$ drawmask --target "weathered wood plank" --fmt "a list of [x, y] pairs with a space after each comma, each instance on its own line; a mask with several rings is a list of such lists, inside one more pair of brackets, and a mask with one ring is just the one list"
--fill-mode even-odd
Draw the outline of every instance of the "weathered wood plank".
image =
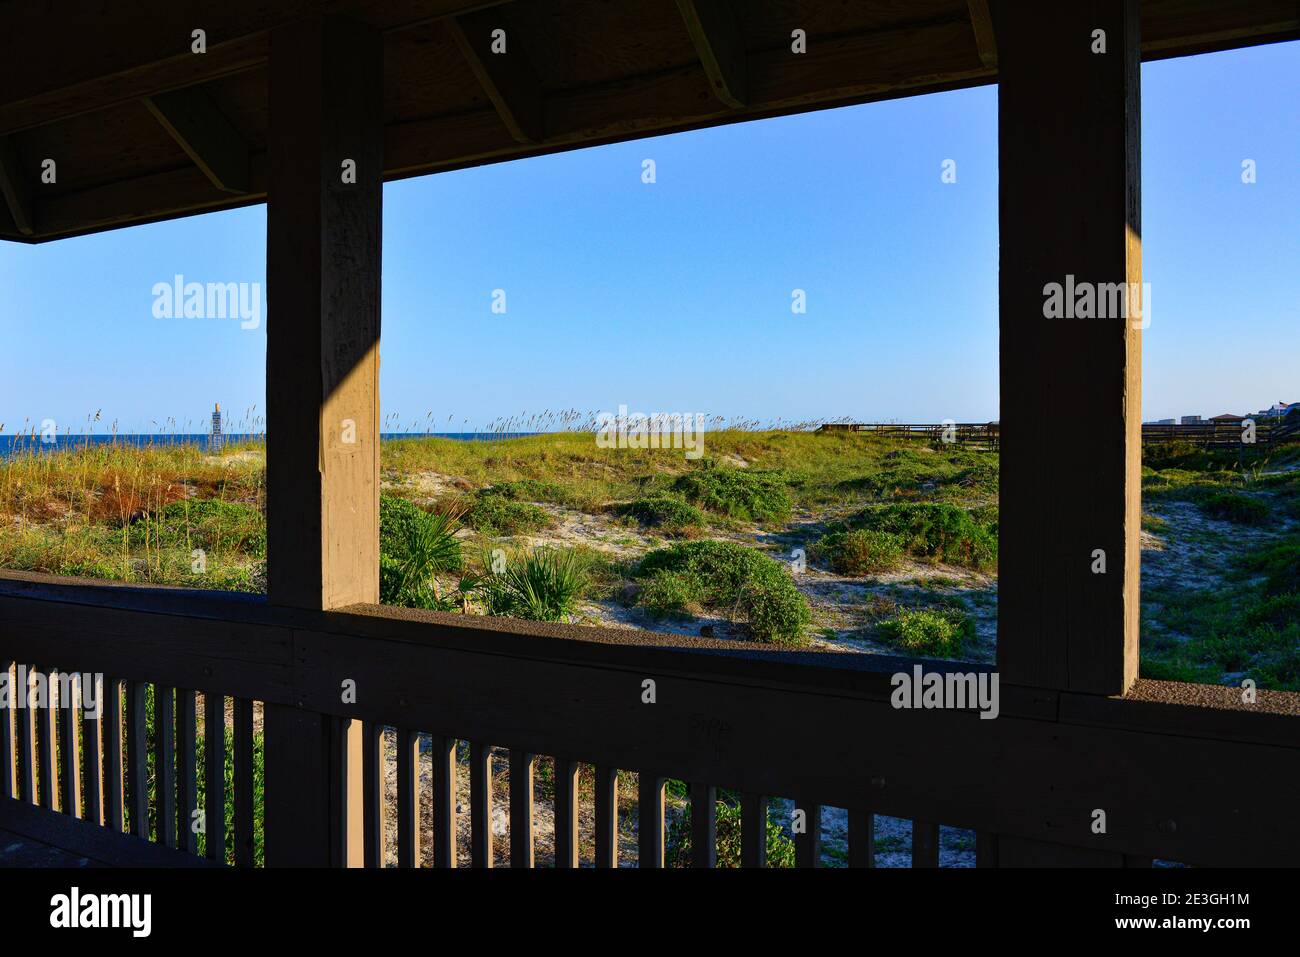
[[397, 733], [397, 818], [398, 866], [402, 868], [414, 868], [419, 866], [421, 852], [419, 818], [419, 781], [418, 774], [420, 750], [420, 740], [418, 732], [408, 728], [398, 728]]
[[511, 749], [509, 759], [509, 776], [510, 851], [512, 868], [531, 868], [535, 866], [535, 838], [534, 785], [536, 756], [522, 751]]
[[236, 867], [247, 868], [255, 865], [254, 793], [254, 703], [246, 698], [236, 697], [233, 702], [234, 765], [233, 770], [234, 854]]
[[369, 868], [381, 868], [385, 866], [384, 854], [386, 823], [384, 792], [384, 727], [376, 722], [368, 722], [363, 725], [363, 760], [362, 777], [364, 793], [364, 814], [365, 826], [364, 849], [365, 866]]
[[665, 810], [665, 777], [644, 770], [638, 773], [638, 866], [642, 868], [663, 868], [664, 864]]
[[[80, 724], [78, 717], [77, 679], [69, 675], [67, 684], [60, 688], [60, 699], [58, 703], [58, 734], [61, 796], [60, 805], [64, 813], [76, 818], [81, 818]], [[69, 700], [61, 700], [66, 691]]]
[[146, 840], [150, 837], [148, 813], [149, 807], [146, 724], [146, 697], [148, 685], [141, 681], [132, 680], [127, 682], [126, 691], [128, 733], [127, 738], [127, 765], [126, 788], [129, 793], [130, 834]]
[[267, 275], [270, 310], [267, 325], [267, 590], [272, 604], [323, 610], [378, 599], [379, 423], [378, 382], [383, 153], [382, 42], [375, 30], [333, 18], [318, 18], [276, 30], [271, 39]]
[[472, 741], [471, 745], [470, 768], [471, 814], [471, 842], [472, 864], [473, 868], [490, 868], [494, 866], [493, 827], [494, 802], [493, 795], [492, 747], [479, 741]]
[[767, 853], [767, 797], [752, 793], [744, 793], [741, 798], [742, 818], [742, 866], [746, 868], [762, 868], [766, 866]]
[[[1000, 5], [997, 26], [999, 57], [1000, 376], [1002, 451], [998, 663], [1002, 681], [1095, 694], [1122, 694], [1138, 677], [1141, 400], [1141, 267], [1138, 1], [1108, 0], [1087, 4]], [[1090, 443], [1034, 441], [1051, 424], [1086, 416], [1098, 437]], [[1096, 308], [1123, 314], [1077, 319], [1073, 301], [1053, 315], [1051, 284], [1061, 299], [1068, 289], [1093, 290]], [[1071, 123], [1044, 126], [1039, 119], [1068, 109]], [[1105, 30], [1106, 53], [1092, 53], [1092, 32]], [[1120, 288], [1138, 291], [1125, 302], [1105, 291]]]
[[60, 796], [58, 766], [55, 757], [55, 710], [51, 678], [57, 676], [53, 668], [39, 673], [46, 681], [46, 695], [42, 706], [33, 709], [36, 731], [36, 751], [38, 762], [39, 802], [42, 807], [52, 810], [58, 810]]
[[796, 868], [816, 868], [821, 866], [821, 805], [808, 797], [797, 801], [794, 810], [796, 814], [803, 812], [804, 817], [802, 830], [795, 830], [795, 840]]
[[442, 868], [454, 868], [458, 865], [457, 852], [456, 804], [457, 800], [457, 740], [446, 736], [435, 736], [432, 743], [433, 780], [434, 850], [435, 866]]
[[595, 771], [594, 809], [595, 813], [595, 863], [597, 868], [617, 868], [619, 839], [618, 828], [618, 785], [617, 770], [613, 767], [597, 765]]
[[554, 800], [555, 844], [555, 867], [560, 868], [577, 868], [579, 864], [579, 762], [557, 756], [554, 760], [555, 796]]
[[176, 740], [178, 845], [188, 853], [198, 854], [198, 835], [195, 813], [198, 805], [197, 790], [197, 735], [196, 692], [191, 689], [176, 689]]
[[12, 717], [17, 711], [18, 699], [22, 693], [16, 686], [16, 675], [13, 661], [0, 659], [0, 675], [7, 683], [8, 693], [10, 697], [10, 707], [0, 708], [0, 797], [14, 797], [17, 793], [17, 781], [15, 764], [14, 723]]
[[[717, 859], [716, 811], [717, 797], [715, 787], [702, 782], [692, 781], [689, 785], [689, 791], [691, 818], [691, 866], [695, 868], [715, 868]], [[743, 840], [743, 820], [742, 822], [742, 842]]]
[[224, 863], [226, 858], [225, 833], [226, 824], [225, 809], [225, 742], [226, 738], [225, 705], [225, 695], [209, 690], [204, 693], [204, 771], [205, 793], [203, 810], [205, 818], [205, 856], [212, 861]]
[[103, 779], [105, 826], [115, 832], [123, 832], [125, 825], [125, 785], [123, 755], [124, 740], [122, 714], [122, 699], [124, 692], [121, 680], [107, 675], [104, 680], [103, 715]]
[[848, 820], [849, 868], [871, 868], [875, 867], [874, 842], [874, 814], [870, 811], [854, 809], [848, 809]]
[[173, 689], [155, 683], [154, 688], [154, 768], [156, 819], [156, 841], [168, 847], [177, 847], [176, 791], [175, 700]]
[[911, 823], [912, 827], [911, 848], [911, 863], [913, 868], [934, 868], [940, 865], [940, 825], [933, 822], [914, 819]]
[[81, 734], [84, 762], [83, 788], [86, 820], [101, 825], [105, 822], [104, 807], [103, 754], [103, 735], [105, 716], [105, 691], [108, 683], [88, 673], [82, 679], [94, 682], [91, 700], [98, 709], [98, 717], [88, 717], [84, 711]]

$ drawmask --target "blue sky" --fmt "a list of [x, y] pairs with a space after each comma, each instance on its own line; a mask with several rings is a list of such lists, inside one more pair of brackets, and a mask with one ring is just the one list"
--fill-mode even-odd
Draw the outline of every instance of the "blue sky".
[[[382, 410], [421, 427], [430, 411], [439, 430], [483, 427], [496, 418], [558, 409], [693, 412], [761, 419], [985, 420], [997, 417], [997, 216], [996, 90], [988, 87], [707, 130], [402, 181], [385, 187]], [[1152, 285], [1152, 322], [1144, 341], [1144, 417], [1255, 411], [1277, 400], [1300, 401], [1300, 44], [1292, 43], [1148, 64], [1142, 68], [1144, 279]], [[241, 330], [238, 321], [154, 318], [153, 286], [180, 274], [194, 282], [265, 282], [265, 209], [254, 207], [31, 247], [0, 243], [0, 324], [9, 347], [0, 384], [0, 422], [10, 435], [28, 418], [80, 432], [87, 415], [104, 410], [96, 430], [155, 431], [168, 421], [202, 430], [213, 402], [220, 401], [234, 422], [264, 406], [265, 329]], [[1258, 182], [1241, 184], [1241, 162], [1256, 160]], [[939, 181], [943, 160], [956, 160], [957, 183]], [[793, 289], [806, 291], [807, 313], [790, 312]], [[642, 183], [642, 160], [655, 160], [657, 183]], [[490, 310], [496, 289], [506, 292], [506, 315]]]

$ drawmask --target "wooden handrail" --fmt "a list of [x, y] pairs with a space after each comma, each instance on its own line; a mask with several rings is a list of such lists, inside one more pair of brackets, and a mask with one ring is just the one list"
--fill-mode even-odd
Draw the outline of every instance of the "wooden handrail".
[[[299, 613], [221, 594], [189, 595], [181, 607], [166, 590], [88, 587], [0, 577], [0, 658], [120, 675], [157, 685], [239, 696], [310, 715], [510, 748], [519, 755], [566, 755], [606, 768], [659, 769], [653, 773], [757, 795], [774, 795], [1059, 845], [1085, 845], [1109, 854], [1211, 863], [1283, 863], [1300, 847], [1300, 824], [1289, 812], [1299, 747], [1300, 695], [1264, 692], [1254, 709], [1186, 705], [1001, 687], [1001, 717], [989, 722], [970, 712], [897, 710], [890, 706], [890, 674], [911, 667], [908, 660], [757, 648], [739, 642], [731, 654], [705, 640], [520, 623], [369, 606], [340, 612]], [[1223, 778], [1221, 768], [1244, 763], [1280, 786], [1252, 791], [1252, 814], [1241, 814], [1238, 785]], [[1093, 836], [1078, 816], [1097, 806], [1108, 809], [1110, 833]], [[344, 677], [357, 683], [357, 703], [344, 704], [338, 690]], [[656, 704], [642, 703], [642, 682], [656, 681]], [[975, 666], [929, 662], [930, 669], [987, 670]], [[473, 801], [490, 812], [491, 796]], [[297, 801], [325, 800], [305, 793]]]

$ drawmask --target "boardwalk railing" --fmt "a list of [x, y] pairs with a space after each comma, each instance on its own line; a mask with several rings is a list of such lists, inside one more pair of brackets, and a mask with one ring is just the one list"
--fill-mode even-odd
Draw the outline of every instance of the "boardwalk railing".
[[[1300, 418], [1283, 419], [1260, 417], [1253, 420], [1253, 432], [1248, 440], [1242, 439], [1247, 434], [1243, 423], [1226, 421], [1179, 424], [1142, 424], [1142, 440], [1144, 445], [1187, 443], [1203, 447], [1226, 448], [1241, 447], [1247, 440], [1260, 447], [1294, 439], [1300, 434]], [[818, 427], [820, 432], [848, 432], [868, 433], [885, 437], [922, 440], [932, 445], [953, 444], [981, 446], [991, 450], [998, 450], [1000, 441], [1000, 425], [996, 423], [828, 423]], [[1067, 428], [1063, 425], [1058, 435], [1086, 439], [1088, 431], [1086, 424], [1075, 423]]]
[[[385, 728], [395, 732], [397, 862], [412, 867], [429, 841], [436, 865], [457, 865], [457, 820], [468, 813], [472, 864], [491, 867], [507, 815], [511, 866], [533, 866], [537, 807], [532, 770], [537, 756], [553, 757], [556, 866], [578, 865], [580, 819], [578, 765], [594, 765], [594, 860], [599, 867], [619, 861], [619, 770], [638, 772], [637, 857], [641, 866], [660, 866], [665, 854], [664, 786], [668, 778], [688, 782], [696, 866], [713, 866], [717, 788], [740, 794], [744, 864], [763, 865], [768, 798], [789, 798], [810, 824], [795, 840], [798, 865], [820, 864], [818, 819], [824, 805], [849, 811], [849, 865], [871, 865], [874, 814], [911, 819], [913, 865], [937, 865], [939, 824], [975, 830], [978, 864], [1079, 863], [1124, 866], [1164, 859], [1205, 864], [1289, 864], [1300, 849], [1294, 771], [1300, 752], [1295, 726], [1295, 696], [1264, 694], [1252, 709], [1224, 710], [1233, 690], [1190, 687], [1181, 700], [1218, 695], [1217, 708], [1003, 686], [996, 720], [963, 710], [906, 710], [891, 706], [891, 677], [918, 662], [869, 656], [720, 647], [698, 639], [553, 626], [543, 635], [514, 623], [367, 606], [323, 614], [275, 608], [249, 596], [70, 584], [13, 574], [0, 581], [0, 666], [27, 662], [39, 674], [104, 674], [103, 714], [94, 720], [78, 708], [4, 710], [0, 749], [4, 793], [41, 808], [198, 853], [200, 820], [207, 856], [248, 866], [262, 837], [267, 865], [380, 865], [385, 860]], [[425, 736], [433, 747], [432, 824], [421, 829], [417, 744]], [[494, 747], [509, 751], [508, 816], [490, 770]], [[469, 804], [458, 809], [458, 752], [469, 752]], [[255, 759], [264, 765], [265, 824], [255, 822]], [[926, 670], [988, 671], [987, 667], [925, 662]], [[225, 843], [228, 780], [233, 788], [230, 854]], [[1224, 768], [1251, 768], [1249, 788]]]

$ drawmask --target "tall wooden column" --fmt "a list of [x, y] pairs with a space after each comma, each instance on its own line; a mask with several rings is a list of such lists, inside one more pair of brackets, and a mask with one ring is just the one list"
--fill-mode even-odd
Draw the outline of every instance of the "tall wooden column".
[[[276, 30], [271, 36], [268, 153], [267, 485], [268, 591], [271, 603], [313, 611], [378, 600], [379, 399], [378, 394], [382, 197], [382, 40], [366, 25], [318, 17]], [[355, 726], [286, 706], [266, 705], [267, 855], [268, 864], [338, 864], [350, 860], [361, 831], [352, 778], [362, 769], [348, 758]]]
[[1123, 693], [1137, 677], [1139, 612], [1140, 432], [1140, 325], [1137, 302], [1128, 303], [1128, 316], [1050, 319], [1044, 314], [1047, 284], [1095, 284], [1141, 283], [1138, 0], [1086, 0], [1076, 3], [1004, 2], [997, 5], [996, 36], [999, 63], [1001, 483], [998, 665], [1003, 680], [1046, 688], [1106, 694]]

